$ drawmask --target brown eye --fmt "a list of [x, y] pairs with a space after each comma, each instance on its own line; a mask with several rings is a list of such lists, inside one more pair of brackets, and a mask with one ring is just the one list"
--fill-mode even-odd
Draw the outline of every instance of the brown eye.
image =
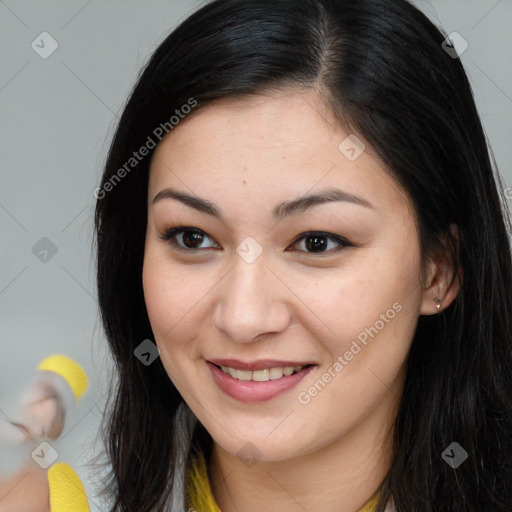
[[[319, 232], [310, 232], [303, 235], [295, 241], [293, 245], [295, 245], [300, 242], [304, 241], [305, 252], [313, 254], [328, 253], [336, 252], [343, 248], [351, 245], [349, 242], [338, 236], [329, 233]], [[332, 241], [334, 241], [335, 246], [332, 248]]]
[[190, 251], [215, 248], [215, 246], [204, 247], [200, 247], [204, 240], [212, 238], [199, 229], [181, 226], [168, 229], [160, 238], [169, 242], [179, 250]]
[[202, 233], [195, 231], [183, 231], [182, 236], [182, 241], [186, 247], [191, 248], [197, 248], [196, 243], [200, 245], [204, 237]]
[[[190, 252], [208, 249], [219, 248], [218, 244], [202, 247], [201, 245], [206, 239], [214, 240], [203, 231], [196, 228], [183, 226], [179, 226], [167, 230], [160, 238], [169, 242], [176, 249]], [[323, 232], [309, 232], [300, 236], [292, 245], [296, 245], [300, 242], [304, 242], [304, 248], [299, 251], [314, 255], [331, 254], [351, 245], [351, 243], [339, 236]]]

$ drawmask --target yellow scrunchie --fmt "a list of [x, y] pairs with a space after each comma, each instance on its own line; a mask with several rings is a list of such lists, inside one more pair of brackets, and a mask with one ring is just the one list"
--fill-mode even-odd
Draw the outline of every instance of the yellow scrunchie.
[[65, 379], [72, 390], [74, 395], [77, 400], [84, 394], [88, 386], [88, 381], [86, 373], [80, 365], [68, 357], [60, 354], [55, 354], [44, 359], [38, 366], [37, 370], [44, 370], [53, 372], [58, 374]]
[[[192, 508], [197, 511], [204, 512], [221, 512], [213, 496], [208, 478], [207, 469], [204, 456], [201, 452], [199, 458], [194, 460], [187, 473], [187, 506]], [[377, 494], [358, 512], [374, 512], [376, 506], [378, 501], [378, 494]]]

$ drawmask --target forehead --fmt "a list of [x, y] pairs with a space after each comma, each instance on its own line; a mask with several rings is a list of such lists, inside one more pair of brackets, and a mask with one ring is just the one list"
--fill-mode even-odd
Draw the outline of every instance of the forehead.
[[242, 193], [254, 197], [254, 193], [263, 194], [269, 200], [275, 196], [273, 203], [283, 198], [283, 194], [294, 197], [312, 191], [317, 187], [342, 187], [348, 192], [373, 198], [373, 202], [391, 205], [407, 201], [407, 197], [369, 146], [355, 159], [346, 157], [344, 140], [354, 135], [343, 129], [318, 95], [312, 91], [285, 90], [268, 94], [218, 101], [192, 112], [171, 131], [156, 148], [151, 162], [149, 195], [153, 197], [164, 186], [187, 188], [204, 197], [215, 196], [221, 203], [226, 191], [234, 191], [243, 184]]
[[[270, 93], [254, 94], [249, 96], [217, 100], [203, 107], [195, 109], [182, 120], [167, 136], [157, 150], [164, 146], [167, 139], [172, 139], [175, 146], [184, 145], [199, 149], [208, 146], [228, 148], [234, 151], [243, 150], [248, 147], [265, 145], [270, 149], [280, 144], [289, 144], [295, 146], [306, 143], [319, 142], [319, 137], [324, 138], [329, 135], [335, 137], [336, 119], [317, 94], [309, 90], [286, 89]], [[224, 137], [229, 134], [230, 140]]]

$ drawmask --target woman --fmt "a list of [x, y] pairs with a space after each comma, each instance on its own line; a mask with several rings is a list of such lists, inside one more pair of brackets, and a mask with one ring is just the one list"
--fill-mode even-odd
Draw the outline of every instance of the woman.
[[106, 432], [111, 474], [112, 511], [201, 510], [252, 512], [256, 510], [391, 511], [512, 511], [512, 372], [511, 305], [512, 269], [504, 211], [472, 92], [460, 61], [442, 47], [446, 37], [423, 14], [404, 0], [214, 0], [190, 16], [159, 45], [141, 74], [120, 119], [96, 197], [99, 302], [104, 326], [117, 368]]

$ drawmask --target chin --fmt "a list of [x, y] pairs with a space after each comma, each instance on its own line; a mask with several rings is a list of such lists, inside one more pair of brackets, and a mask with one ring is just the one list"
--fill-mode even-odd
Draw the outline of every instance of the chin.
[[[215, 432], [209, 431], [215, 443], [219, 446], [221, 450], [239, 458], [248, 466], [256, 462], [277, 462], [291, 459], [306, 455], [322, 447], [314, 445], [314, 440], [305, 439], [303, 433], [284, 431], [273, 439], [269, 429], [261, 430], [238, 428], [236, 424], [231, 424], [232, 431], [244, 432], [244, 436], [230, 436], [226, 431], [215, 428]], [[301, 444], [296, 443], [299, 438], [301, 440]]]

